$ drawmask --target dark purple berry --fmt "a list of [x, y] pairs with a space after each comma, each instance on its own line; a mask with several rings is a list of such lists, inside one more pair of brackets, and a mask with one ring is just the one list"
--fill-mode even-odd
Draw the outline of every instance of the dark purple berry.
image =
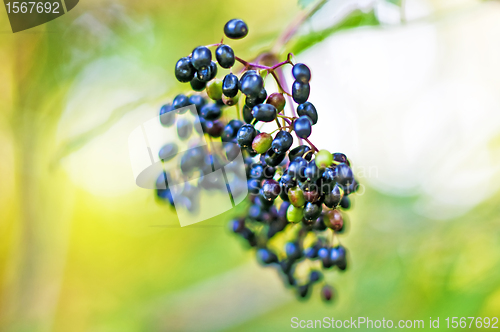
[[332, 287], [328, 285], [324, 285], [321, 291], [321, 297], [326, 301], [330, 301], [333, 299], [334, 295], [334, 291]]
[[303, 215], [306, 220], [311, 221], [315, 220], [316, 219], [321, 215], [322, 209], [322, 205], [317, 203], [315, 203], [307, 202], [304, 207], [303, 211]]
[[273, 141], [272, 140], [271, 148], [275, 153], [280, 154], [285, 154], [290, 148], [293, 143], [293, 139], [292, 135], [288, 132], [284, 130], [280, 130], [276, 135]]
[[284, 97], [282, 93], [272, 93], [267, 99], [266, 103], [271, 104], [276, 108], [278, 112], [280, 112], [284, 109], [286, 102]]
[[216, 138], [220, 137], [222, 133], [224, 128], [224, 124], [219, 120], [216, 120], [212, 121], [207, 121], [205, 125], [206, 131], [206, 133], [212, 137]]
[[244, 124], [241, 120], [233, 119], [226, 125], [223, 132], [221, 136], [222, 141], [225, 142], [231, 142], [235, 140], [237, 135], [238, 131]]
[[204, 119], [209, 120], [215, 120], [219, 118], [222, 114], [222, 110], [217, 105], [213, 104], [205, 104], [201, 109], [200, 114]]
[[320, 272], [316, 270], [312, 270], [309, 276], [309, 281], [312, 283], [318, 282], [321, 278], [322, 276], [321, 272]]
[[332, 209], [336, 208], [342, 199], [343, 195], [338, 185], [335, 185], [331, 191], [325, 195], [325, 198], [324, 203], [328, 208], [332, 208]]
[[262, 186], [262, 194], [267, 201], [272, 201], [277, 198], [277, 197], [280, 193], [281, 190], [279, 185], [278, 182], [272, 179], [268, 179], [266, 180], [265, 180]]
[[344, 196], [341, 200], [339, 204], [342, 209], [349, 209], [351, 205], [351, 202], [349, 197], [348, 196]]
[[204, 90], [206, 86], [206, 82], [200, 80], [196, 77], [194, 77], [190, 82], [191, 88], [195, 91], [202, 91]]
[[297, 112], [299, 116], [304, 116], [302, 115], [308, 116], [311, 120], [313, 125], [317, 123], [318, 117], [317, 111], [316, 110], [313, 104], [309, 102], [304, 102], [306, 103], [300, 104], [297, 108]]
[[260, 261], [264, 264], [269, 264], [278, 262], [278, 260], [277, 256], [273, 252], [266, 248], [262, 248], [257, 251], [257, 255]]
[[225, 24], [224, 29], [224, 33], [228, 38], [233, 39], [240, 39], [245, 37], [248, 33], [248, 28], [245, 22], [239, 19], [232, 19]]
[[[303, 157], [305, 153], [311, 150], [311, 149], [309, 146], [305, 145], [301, 145], [291, 150], [288, 155], [291, 162], [296, 158], [299, 157]], [[308, 153], [305, 158], [308, 161], [310, 161], [313, 155], [312, 153]]]
[[160, 115], [160, 121], [163, 126], [168, 127], [172, 125], [175, 121], [175, 116], [176, 112], [173, 112], [173, 108], [171, 104], [166, 104], [161, 107], [159, 117]]
[[258, 95], [252, 96], [254, 95], [250, 95], [245, 98], [245, 105], [246, 105], [253, 108], [255, 106], [262, 103], [266, 100], [267, 94], [266, 90], [263, 87], [261, 91]]
[[337, 174], [337, 183], [343, 187], [347, 187], [353, 182], [354, 178], [353, 173], [351, 168], [345, 164], [341, 163], [341, 164], [337, 165], [335, 169], [335, 170]]
[[199, 46], [193, 50], [191, 57], [191, 63], [194, 68], [199, 71], [203, 68], [207, 67], [211, 64], [212, 56], [211, 52], [207, 47], [203, 46]]
[[215, 62], [211, 62], [208, 66], [203, 67], [197, 71], [196, 76], [197, 79], [203, 82], [207, 82], [211, 80], [216, 76], [217, 72], [217, 66]]
[[246, 95], [255, 96], [259, 95], [259, 94], [263, 88], [263, 80], [261, 76], [257, 74], [250, 74], [241, 78], [241, 89], [242, 93]]
[[322, 172], [317, 166], [314, 160], [313, 160], [309, 162], [307, 166], [304, 170], [304, 176], [306, 180], [310, 182], [314, 182], [320, 178], [322, 174]]
[[309, 83], [303, 83], [299, 81], [295, 81], [292, 86], [292, 96], [294, 100], [297, 104], [302, 104], [306, 102], [309, 96], [310, 90], [310, 88]]
[[206, 104], [206, 100], [200, 95], [196, 95], [196, 94], [189, 97], [189, 104], [195, 105], [196, 107], [197, 112], [194, 114], [192, 115], [197, 115], [200, 111], [202, 107]]
[[174, 143], [168, 143], [161, 148], [159, 152], [159, 158], [163, 161], [165, 162], [171, 160], [178, 152], [178, 148], [176, 144]]
[[239, 81], [237, 76], [231, 73], [230, 73], [224, 77], [222, 86], [222, 90], [224, 95], [231, 98], [236, 96], [238, 93], [238, 85]]
[[295, 180], [300, 180], [304, 179], [304, 173], [306, 166], [307, 168], [308, 163], [304, 158], [300, 157], [296, 157], [290, 164], [288, 170], [288, 174]]
[[285, 159], [286, 155], [284, 154], [277, 154], [271, 149], [270, 149], [266, 152], [265, 157], [265, 161], [267, 165], [275, 167], [276, 166], [280, 165], [281, 162]]
[[277, 116], [277, 111], [275, 107], [273, 105], [269, 104], [259, 104], [252, 108], [252, 114], [254, 118], [258, 121], [266, 122], [270, 122], [275, 120]]
[[237, 220], [232, 220], [230, 223], [230, 227], [231, 231], [237, 233], [241, 232], [244, 228], [245, 227], [245, 223], [243, 219], [235, 219]]
[[219, 46], [218, 46], [215, 53], [218, 64], [223, 68], [229, 68], [233, 66], [235, 62], [235, 57], [233, 49], [229, 46], [224, 44]]
[[252, 108], [251, 108], [246, 105], [244, 105], [243, 108], [243, 118], [246, 123], [251, 123], [254, 118], [252, 111]]
[[336, 164], [343, 163], [348, 165], [349, 166], [350, 166], [349, 162], [345, 154], [341, 153], [332, 153], [333, 159], [333, 163]]
[[243, 148], [247, 148], [250, 147], [257, 133], [257, 132], [253, 125], [247, 124], [242, 126], [239, 130], [236, 138], [239, 146]]
[[303, 83], [307, 83], [310, 81], [311, 77], [311, 73], [309, 69], [305, 64], [301, 63], [298, 63], [294, 65], [292, 70], [292, 74], [296, 81], [302, 82]]
[[307, 138], [311, 135], [312, 127], [311, 129], [312, 123], [308, 116], [301, 116], [301, 117], [294, 121], [294, 130], [298, 137], [303, 138]]
[[183, 83], [191, 81], [193, 78], [195, 73], [195, 69], [191, 63], [191, 61], [189, 57], [184, 57], [177, 61], [175, 68], [175, 75], [178, 81], [183, 82]]
[[177, 133], [180, 139], [183, 140], [188, 139], [191, 134], [193, 129], [193, 125], [192, 124], [188, 119], [184, 118], [180, 118], [177, 122]]
[[180, 109], [190, 105], [189, 98], [183, 94], [180, 94], [176, 96], [173, 101], [172, 104], [173, 109], [178, 110], [177, 112], [177, 113], [182, 114], [186, 113], [188, 109], [185, 109], [179, 110]]
[[310, 287], [309, 284], [305, 284], [297, 287], [297, 292], [300, 298], [306, 298], [308, 296]]

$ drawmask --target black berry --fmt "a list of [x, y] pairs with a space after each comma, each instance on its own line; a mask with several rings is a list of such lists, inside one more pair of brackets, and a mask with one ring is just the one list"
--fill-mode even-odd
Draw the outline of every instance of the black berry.
[[223, 68], [229, 68], [233, 66], [235, 62], [235, 57], [234, 52], [230, 46], [226, 45], [222, 45], [218, 46], [215, 53], [218, 64]]
[[184, 57], [177, 61], [175, 68], [175, 75], [178, 81], [183, 82], [188, 82], [192, 80], [194, 76], [195, 72], [195, 69], [191, 63], [191, 61], [189, 57]]
[[224, 77], [222, 87], [222, 91], [225, 96], [230, 97], [235, 97], [238, 93], [238, 85], [239, 81], [237, 76], [231, 73], [230, 73]]
[[269, 104], [259, 104], [252, 108], [252, 114], [253, 116], [257, 121], [270, 122], [275, 120], [277, 116], [277, 111], [275, 107], [273, 105]]
[[295, 81], [292, 86], [292, 96], [294, 100], [297, 104], [301, 104], [306, 102], [309, 96], [310, 92], [310, 88], [309, 83], [303, 83], [299, 81]]
[[204, 68], [208, 67], [211, 64], [212, 56], [211, 52], [207, 47], [203, 46], [199, 46], [193, 50], [191, 57], [191, 63], [194, 68], [199, 71]]
[[294, 123], [294, 130], [298, 137], [303, 138], [308, 138], [311, 134], [312, 128], [312, 123], [308, 116], [302, 116], [298, 118], [300, 119], [295, 120]]
[[297, 64], [293, 66], [292, 73], [292, 74], [296, 81], [302, 82], [303, 83], [307, 83], [310, 81], [311, 77], [311, 73], [309, 69], [305, 64], [301, 63], [297, 63]]
[[245, 22], [239, 19], [232, 19], [225, 24], [224, 29], [224, 33], [228, 38], [233, 39], [240, 39], [245, 37], [248, 33], [248, 28]]
[[297, 108], [297, 112], [299, 116], [308, 116], [311, 120], [313, 125], [317, 123], [318, 119], [317, 111], [316, 110], [313, 104], [309, 102], [304, 102], [306, 103], [300, 104]]

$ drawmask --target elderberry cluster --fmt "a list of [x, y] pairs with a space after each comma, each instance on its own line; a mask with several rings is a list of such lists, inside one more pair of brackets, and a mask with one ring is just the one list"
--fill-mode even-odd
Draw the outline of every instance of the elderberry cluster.
[[[210, 102], [208, 98], [202, 95], [194, 94], [189, 97], [183, 94], [179, 94], [174, 98], [173, 102], [162, 106], [160, 110], [160, 123], [165, 127], [171, 127], [175, 125], [178, 138], [182, 141], [187, 141], [193, 146], [184, 153], [178, 153], [179, 149], [176, 143], [172, 142], [165, 144], [157, 153], [164, 164], [176, 157], [180, 158], [180, 170], [174, 169], [172, 173], [176, 172], [181, 174], [168, 174], [164, 170], [158, 177], [156, 183], [156, 194], [158, 198], [167, 201], [174, 208], [184, 208], [191, 212], [198, 212], [200, 194], [202, 190], [226, 193], [229, 189], [232, 195], [238, 195], [246, 191], [246, 184], [244, 175], [232, 177], [229, 183], [225, 183], [220, 178], [207, 176], [214, 171], [223, 167], [231, 174], [238, 174], [238, 164], [230, 163], [241, 152], [237, 144], [226, 144], [222, 146], [211, 145], [212, 151], [206, 146], [199, 144], [201, 136], [205, 134], [214, 139], [222, 136], [222, 132], [235, 131], [243, 125], [242, 121], [234, 119], [225, 124], [220, 118], [225, 105], [221, 101]], [[169, 182], [167, 178], [182, 178], [179, 183], [183, 186], [182, 190], [175, 195], [177, 199], [175, 205]], [[195, 114], [198, 123], [192, 122], [184, 117], [180, 116], [189, 110]], [[190, 179], [198, 179], [198, 183], [194, 185]], [[190, 105], [195, 105], [196, 108], [185, 108]], [[199, 115], [197, 110], [201, 110], [203, 115]]]
[[[200, 135], [208, 135], [212, 140], [219, 139], [223, 147], [222, 151], [208, 151], [200, 146], [182, 157], [181, 172], [207, 174], [213, 170], [214, 163], [232, 160], [241, 152], [244, 158], [246, 177], [234, 180], [237, 184], [207, 183], [200, 181], [199, 186], [207, 190], [240, 188], [249, 192], [249, 207], [245, 215], [230, 222], [231, 230], [242, 237], [251, 247], [255, 247], [258, 260], [264, 265], [272, 265], [278, 268], [287, 284], [295, 288], [299, 297], [306, 298], [314, 284], [322, 283], [321, 294], [324, 300], [329, 301], [334, 298], [334, 290], [326, 281], [325, 272], [335, 267], [343, 272], [347, 267], [347, 251], [340, 243], [337, 235], [345, 231], [345, 222], [341, 210], [350, 209], [349, 195], [357, 190], [358, 186], [347, 158], [344, 154], [317, 149], [308, 139], [319, 117], [314, 105], [309, 102], [311, 71], [304, 63], [293, 63], [289, 54], [287, 60], [270, 66], [247, 62], [237, 57], [230, 46], [222, 42], [217, 44], [196, 47], [191, 54], [178, 60], [175, 67], [175, 75], [178, 81], [190, 84], [193, 93], [189, 95], [180, 94], [171, 102], [160, 109], [160, 122], [165, 126], [176, 124], [178, 137], [182, 140], [190, 139], [194, 125], [183, 119], [176, 120], [176, 115], [186, 110], [186, 106], [195, 105], [201, 130]], [[224, 34], [231, 39], [239, 39], [248, 35], [248, 26], [241, 20], [235, 19], [225, 23]], [[166, 174], [160, 174], [157, 184], [157, 196], [173, 203], [169, 188], [162, 187]], [[295, 80], [288, 94], [280, 71], [287, 65], [292, 65], [292, 74]], [[194, 210], [195, 196], [190, 184], [185, 189], [183, 205], [189, 210]], [[160, 159], [165, 160], [177, 148], [171, 142], [160, 150]], [[235, 107], [238, 118], [225, 122], [221, 117], [229, 107]], [[273, 132], [260, 132], [259, 127], [263, 123], [275, 122], [277, 127]], [[272, 77], [275, 81], [278, 91], [268, 94], [265, 81]], [[222, 80], [217, 78], [219, 67], [228, 71]], [[291, 108], [291, 115], [285, 112], [287, 97]], [[233, 70], [237, 61], [243, 68], [239, 71]], [[210, 48], [216, 46], [214, 62]]]

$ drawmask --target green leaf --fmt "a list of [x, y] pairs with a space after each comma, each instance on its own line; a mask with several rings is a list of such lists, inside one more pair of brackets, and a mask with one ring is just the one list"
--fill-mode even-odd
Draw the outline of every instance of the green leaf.
[[322, 41], [334, 33], [342, 30], [351, 29], [363, 26], [375, 26], [380, 25], [373, 9], [367, 13], [360, 10], [355, 10], [353, 11], [341, 21], [327, 28], [320, 31], [315, 31], [297, 38], [291, 42], [288, 48], [291, 52], [297, 54]]
[[399, 6], [401, 5], [402, 0], [385, 0], [388, 2], [396, 5]]

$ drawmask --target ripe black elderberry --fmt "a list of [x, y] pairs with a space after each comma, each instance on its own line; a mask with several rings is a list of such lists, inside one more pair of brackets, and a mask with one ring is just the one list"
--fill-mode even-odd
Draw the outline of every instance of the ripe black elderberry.
[[196, 77], [194, 77], [190, 82], [191, 88], [195, 91], [202, 91], [204, 90], [206, 86], [206, 82], [200, 80]]
[[[307, 152], [311, 150], [311, 149], [309, 146], [305, 145], [301, 145], [293, 149], [289, 152], [289, 158], [291, 162], [296, 158], [299, 157], [303, 157]], [[304, 158], [308, 161], [310, 161], [312, 157], [312, 154], [307, 154]]]
[[187, 109], [178, 110], [180, 109], [190, 105], [189, 100], [189, 98], [183, 94], [180, 94], [176, 96], [173, 101], [172, 104], [173, 109], [176, 109], [179, 114], [187, 112]]
[[235, 61], [235, 57], [234, 52], [230, 46], [226, 45], [220, 45], [216, 50], [215, 55], [216, 53], [216, 59], [219, 65], [223, 68], [230, 68], [234, 65]]
[[171, 104], [166, 104], [161, 107], [160, 112], [160, 121], [163, 126], [168, 127], [172, 125], [175, 121], [175, 112], [172, 112], [173, 108]]
[[222, 91], [225, 96], [230, 97], [235, 97], [238, 93], [238, 87], [239, 81], [236, 75], [229, 73], [229, 74], [225, 76], [223, 82], [222, 87]]
[[267, 97], [267, 93], [265, 89], [263, 87], [260, 92], [256, 95], [250, 95], [245, 98], [245, 105], [250, 106], [248, 107], [253, 107], [264, 102], [265, 101]]
[[291, 134], [289, 132], [285, 131], [279, 131], [276, 135], [275, 139], [272, 141], [271, 148], [275, 153], [279, 154], [283, 154], [287, 152], [290, 148], [293, 143], [293, 138]]
[[196, 76], [197, 79], [203, 82], [207, 82], [211, 80], [216, 76], [217, 72], [217, 67], [215, 63], [216, 62], [211, 62], [210, 64], [204, 67], [203, 67], [197, 71]]
[[270, 122], [275, 120], [277, 116], [277, 111], [275, 107], [273, 105], [269, 104], [259, 104], [252, 108], [252, 116], [258, 121], [266, 122]]
[[261, 76], [257, 74], [252, 74], [254, 75], [247, 75], [241, 78], [241, 92], [248, 96], [256, 96], [260, 94], [263, 88], [263, 80]]
[[191, 61], [192, 65], [195, 69], [199, 71], [207, 67], [211, 64], [212, 59], [212, 55], [210, 50], [207, 47], [203, 46], [199, 46], [193, 50], [191, 57]]
[[273, 166], [277, 166], [281, 164], [282, 163], [286, 156], [285, 154], [279, 154], [275, 153], [272, 149], [270, 149], [266, 152], [265, 157], [265, 161], [268, 165]]
[[311, 73], [309, 69], [306, 65], [301, 63], [297, 63], [297, 64], [293, 66], [292, 73], [292, 74], [296, 81], [304, 83], [309, 83], [309, 82], [311, 78]]
[[248, 124], [246, 124], [241, 127], [238, 132], [237, 137], [237, 141], [241, 148], [247, 148], [251, 146], [254, 139], [257, 133], [255, 129], [252, 125]]
[[225, 24], [224, 29], [224, 33], [228, 38], [233, 39], [240, 39], [245, 37], [248, 33], [248, 28], [245, 22], [239, 19], [232, 19]]
[[179, 60], [176, 64], [175, 69], [175, 75], [177, 79], [181, 82], [188, 82], [192, 80], [194, 76], [195, 72], [195, 69], [191, 63], [191, 61], [189, 57], [184, 57]]
[[168, 161], [172, 159], [178, 152], [178, 148], [176, 144], [174, 143], [168, 143], [161, 148], [158, 154], [160, 159], [163, 161]]
[[313, 125], [317, 123], [318, 119], [318, 115], [316, 109], [313, 104], [309, 102], [304, 102], [306, 103], [300, 104], [297, 108], [297, 112], [299, 116], [308, 116], [311, 120]]
[[280, 187], [277, 181], [270, 179], [266, 180], [265, 180], [262, 186], [262, 194], [264, 198], [270, 201], [271, 201], [277, 198], [280, 193]]
[[215, 120], [219, 118], [221, 116], [222, 112], [220, 107], [219, 107], [215, 104], [206, 104], [208, 105], [204, 105], [201, 109], [200, 114], [204, 119], [209, 120]]
[[310, 92], [310, 88], [309, 83], [303, 83], [299, 81], [295, 81], [292, 86], [292, 96], [293, 98], [296, 103], [301, 104], [306, 102], [309, 96]]
[[307, 138], [311, 135], [312, 129], [312, 122], [311, 120], [308, 116], [304, 115], [295, 120], [294, 123], [294, 130], [298, 137], [303, 138]]

